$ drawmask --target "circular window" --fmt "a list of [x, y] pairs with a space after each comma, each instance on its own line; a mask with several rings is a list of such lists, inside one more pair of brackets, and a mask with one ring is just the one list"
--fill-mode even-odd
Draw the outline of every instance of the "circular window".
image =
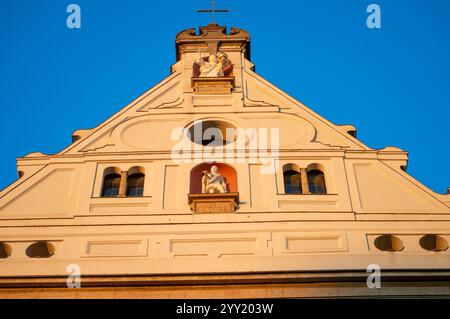
[[48, 242], [44, 241], [39, 241], [29, 246], [26, 251], [26, 255], [31, 258], [48, 258], [54, 255], [55, 251], [55, 249], [54, 245]]
[[381, 235], [375, 239], [374, 244], [376, 248], [382, 251], [400, 251], [404, 249], [404, 245], [401, 239], [392, 235]]
[[11, 246], [5, 243], [1, 242], [0, 243], [0, 259], [4, 259], [9, 257], [10, 256], [12, 251]]
[[206, 120], [204, 121], [197, 121], [189, 128], [188, 132], [188, 136], [192, 142], [200, 145], [207, 146], [222, 146], [234, 142], [236, 139], [236, 129], [234, 125], [225, 121], [219, 120]]
[[429, 234], [420, 238], [420, 239], [419, 243], [422, 248], [429, 251], [436, 251], [436, 252], [440, 251], [444, 251], [448, 249], [448, 243], [446, 239], [438, 235], [433, 234]]

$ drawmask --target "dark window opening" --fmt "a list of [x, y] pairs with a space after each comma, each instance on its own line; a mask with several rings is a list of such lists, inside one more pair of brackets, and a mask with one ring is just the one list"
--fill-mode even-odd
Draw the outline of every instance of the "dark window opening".
[[127, 179], [127, 191], [126, 196], [129, 197], [142, 197], [144, 192], [144, 185], [145, 175], [142, 173], [134, 173], [136, 174], [129, 175]]
[[326, 194], [326, 189], [324, 173], [319, 170], [310, 170], [312, 171], [308, 171], [307, 176], [308, 174], [308, 180], [309, 192], [312, 194]]
[[102, 197], [114, 197], [118, 196], [119, 192], [121, 177], [122, 176], [116, 173], [112, 173], [105, 176], [103, 184], [102, 195]]
[[285, 194], [300, 194], [302, 193], [301, 182], [300, 173], [296, 171], [292, 170], [288, 170], [284, 172], [283, 177], [284, 175], [284, 180]]
[[48, 258], [54, 255], [55, 251], [55, 247], [50, 243], [44, 241], [41, 241], [34, 243], [27, 247], [26, 251], [26, 255], [31, 258]]

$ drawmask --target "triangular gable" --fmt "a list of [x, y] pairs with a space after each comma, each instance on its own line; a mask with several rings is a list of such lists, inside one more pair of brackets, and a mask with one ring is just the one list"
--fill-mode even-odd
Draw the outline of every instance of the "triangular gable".
[[[338, 148], [360, 150], [368, 150], [369, 148], [336, 125], [322, 117], [300, 102], [296, 100], [248, 68], [246, 68], [244, 75], [245, 82], [244, 101], [237, 111], [242, 112], [250, 111], [255, 112], [260, 110], [264, 113], [271, 113], [288, 114], [296, 116], [301, 120], [306, 121], [316, 129], [316, 135], [313, 141], [319, 144], [313, 149], [322, 148]], [[174, 73], [146, 92], [115, 114], [92, 130], [83, 131], [81, 138], [57, 154], [64, 155], [88, 152], [94, 152], [98, 149], [111, 145], [110, 134], [115, 127], [128, 120], [147, 113], [152, 114], [161, 114], [161, 108], [165, 112], [172, 112], [180, 114], [186, 111], [186, 100], [183, 93], [183, 78], [187, 76], [177, 69]], [[200, 114], [202, 111], [194, 111]]]

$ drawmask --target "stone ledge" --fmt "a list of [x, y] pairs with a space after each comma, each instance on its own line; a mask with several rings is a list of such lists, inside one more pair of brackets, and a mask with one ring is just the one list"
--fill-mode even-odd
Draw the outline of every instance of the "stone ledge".
[[[125, 273], [114, 275], [86, 275], [82, 277], [82, 287], [123, 287], [193, 285], [197, 286], [204, 285], [261, 284], [291, 284], [295, 283], [308, 284], [328, 283], [336, 287], [340, 285], [348, 285], [354, 283], [362, 284], [367, 290], [366, 283], [368, 274], [366, 270], [355, 270], [327, 271], [290, 271], [262, 272], [222, 273], [179, 274], [131, 275]], [[415, 270], [395, 270], [390, 269], [382, 271], [385, 284], [395, 284], [413, 287], [415, 283], [427, 283], [449, 287], [450, 271], [443, 269]], [[35, 288], [63, 288], [67, 290], [67, 276], [37, 276], [15, 277], [0, 277], [0, 289]]]

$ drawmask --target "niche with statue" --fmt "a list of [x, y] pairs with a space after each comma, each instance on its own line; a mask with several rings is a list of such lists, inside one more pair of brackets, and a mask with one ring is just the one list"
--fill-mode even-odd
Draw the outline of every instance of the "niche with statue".
[[194, 62], [193, 69], [192, 85], [195, 93], [198, 94], [227, 94], [231, 93], [234, 86], [233, 65], [229, 59], [227, 54], [223, 52], [218, 52], [215, 54], [210, 54], [204, 57], [199, 50], [198, 55], [198, 59]]
[[188, 202], [193, 213], [234, 213], [238, 207], [239, 201], [239, 194], [237, 188], [237, 175], [235, 170], [232, 166], [222, 163], [202, 163], [193, 168], [190, 175], [190, 194], [188, 194]]

